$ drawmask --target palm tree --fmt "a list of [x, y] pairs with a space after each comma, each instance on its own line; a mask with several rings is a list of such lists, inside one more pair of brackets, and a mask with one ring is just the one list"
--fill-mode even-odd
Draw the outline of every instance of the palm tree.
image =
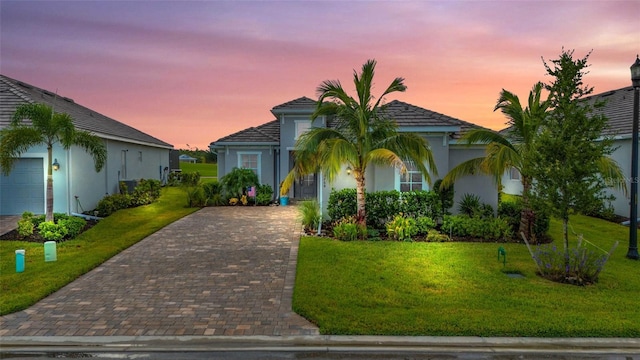
[[[34, 146], [43, 145], [47, 147], [48, 158], [46, 196], [46, 221], [53, 221], [53, 188], [52, 165], [52, 151], [54, 144], [59, 143], [64, 149], [68, 149], [72, 146], [80, 146], [93, 157], [96, 171], [100, 171], [104, 165], [107, 154], [106, 148], [101, 138], [84, 131], [76, 130], [71, 117], [64, 113], [54, 113], [52, 108], [44, 104], [24, 104], [17, 107], [13, 115], [10, 125], [0, 131], [0, 166], [5, 175], [9, 174], [15, 162], [20, 155]], [[30, 120], [30, 124], [26, 120]]]
[[[501, 176], [512, 167], [520, 171], [523, 188], [522, 195], [523, 208], [521, 214], [519, 233], [524, 233], [527, 238], [536, 241], [533, 229], [535, 215], [531, 208], [529, 199], [532, 185], [535, 179], [532, 175], [531, 166], [531, 158], [538, 135], [544, 126], [550, 104], [548, 100], [541, 101], [541, 94], [544, 84], [538, 81], [533, 87], [529, 94], [527, 107], [523, 108], [518, 97], [512, 93], [503, 89], [493, 111], [500, 110], [507, 118], [509, 127], [505, 135], [486, 129], [475, 129], [470, 131], [462, 136], [462, 141], [468, 144], [487, 143], [484, 157], [474, 158], [462, 163], [450, 170], [441, 183], [441, 188], [446, 188], [462, 177], [477, 173], [481, 173], [492, 176], [497, 185], [501, 187]], [[612, 179], [612, 184], [626, 193], [626, 185], [624, 181], [624, 175], [615, 161], [605, 155], [596, 165], [601, 175], [607, 179]]]
[[479, 172], [493, 177], [496, 183], [500, 188], [502, 175], [512, 167], [520, 171], [523, 188], [523, 207], [519, 232], [523, 232], [527, 238], [532, 238], [533, 215], [528, 202], [532, 179], [528, 163], [528, 158], [533, 149], [534, 142], [540, 127], [544, 122], [549, 106], [548, 100], [541, 101], [541, 93], [545, 85], [540, 82], [535, 84], [529, 94], [528, 105], [524, 110], [517, 95], [502, 89], [494, 111], [499, 109], [508, 119], [509, 128], [506, 135], [486, 129], [473, 129], [462, 136], [462, 141], [468, 144], [486, 143], [487, 146], [484, 157], [471, 159], [456, 166], [444, 177], [440, 188], [450, 186], [459, 178]]
[[360, 75], [354, 70], [354, 83], [357, 95], [357, 100], [347, 94], [338, 80], [327, 80], [318, 85], [317, 92], [319, 97], [316, 110], [312, 115], [313, 120], [320, 116], [335, 116], [335, 126], [328, 128], [313, 128], [300, 136], [295, 145], [295, 157], [294, 166], [281, 185], [281, 193], [286, 193], [296, 178], [321, 170], [329, 181], [333, 181], [345, 165], [349, 167], [356, 182], [357, 204], [356, 220], [362, 228], [366, 227], [365, 194], [365, 176], [368, 165], [373, 164], [392, 166], [405, 173], [408, 164], [413, 165], [431, 183], [430, 172], [437, 173], [431, 150], [423, 137], [414, 133], [399, 133], [396, 122], [386, 118], [382, 102], [385, 96], [394, 92], [405, 92], [404, 78], [396, 77], [376, 101], [371, 94], [376, 63], [376, 60], [369, 60], [363, 65]]

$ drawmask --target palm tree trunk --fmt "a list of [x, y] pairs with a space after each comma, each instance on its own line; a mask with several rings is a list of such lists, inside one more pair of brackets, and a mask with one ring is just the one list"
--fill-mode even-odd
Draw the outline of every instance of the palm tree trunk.
[[359, 171], [355, 171], [356, 189], [356, 198], [357, 206], [356, 219], [359, 228], [363, 233], [361, 234], [363, 238], [366, 238], [366, 221], [365, 198], [365, 181], [364, 174]]
[[521, 217], [519, 229], [518, 233], [524, 233], [529, 242], [533, 244], [537, 243], [533, 229], [534, 219], [535, 215], [531, 209], [529, 202], [529, 193], [531, 185], [529, 178], [522, 176], [523, 189], [522, 196], [523, 206], [521, 212]]
[[53, 214], [53, 188], [52, 163], [52, 147], [48, 145], [47, 151], [48, 150], [47, 176], [46, 195], [46, 208], [45, 221], [54, 221]]

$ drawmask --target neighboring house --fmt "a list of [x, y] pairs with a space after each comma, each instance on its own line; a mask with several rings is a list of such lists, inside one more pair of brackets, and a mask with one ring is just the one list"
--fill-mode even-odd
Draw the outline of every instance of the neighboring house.
[[179, 161], [181, 162], [196, 163], [197, 159], [185, 154], [181, 154], [179, 157]]
[[[595, 102], [604, 100], [606, 102], [603, 108], [594, 111], [598, 114], [604, 114], [608, 119], [608, 125], [602, 135], [613, 138], [614, 142], [613, 146], [616, 150], [612, 153], [611, 157], [616, 161], [626, 176], [626, 181], [627, 189], [630, 190], [631, 172], [631, 154], [632, 132], [633, 104], [633, 88], [631, 86], [610, 91], [585, 98], [585, 101]], [[630, 201], [629, 196], [617, 190], [609, 189], [608, 193], [612, 194], [617, 198], [612, 204], [615, 214], [628, 217], [630, 213]], [[508, 194], [519, 194], [523, 191], [518, 171], [512, 168], [503, 178], [504, 192]], [[500, 132], [506, 131], [506, 128]]]
[[[279, 185], [292, 167], [294, 147], [297, 137], [312, 127], [332, 127], [332, 120], [321, 116], [312, 122], [310, 118], [316, 107], [316, 101], [306, 97], [302, 97], [273, 107], [271, 111], [276, 119], [256, 127], [252, 127], [224, 137], [210, 144], [211, 151], [216, 152], [218, 157], [218, 176], [222, 177], [235, 167], [255, 170], [261, 183], [271, 185], [274, 189], [276, 197], [279, 193]], [[479, 126], [406, 103], [395, 100], [387, 104], [386, 115], [397, 123], [400, 131], [420, 133], [429, 141], [438, 170], [438, 176], [432, 176], [433, 181], [446, 175], [449, 170], [463, 161], [484, 155], [484, 146], [467, 146], [457, 143], [461, 133]], [[426, 190], [430, 188], [420, 172], [409, 172], [407, 176], [401, 176], [394, 167], [370, 165], [365, 176], [367, 191], [394, 190], [404, 191], [415, 190]], [[331, 189], [355, 188], [355, 180], [347, 174], [346, 168], [345, 173], [332, 184], [328, 184], [320, 174], [313, 174], [298, 180], [288, 194], [290, 198], [299, 199], [317, 198], [325, 208]], [[465, 177], [455, 184], [455, 203], [466, 193], [475, 193], [485, 202], [496, 208], [497, 202], [497, 188], [488, 176]]]
[[[8, 126], [16, 107], [24, 103], [42, 103], [53, 107], [55, 112], [70, 114], [77, 129], [88, 131], [104, 139], [108, 154], [105, 166], [98, 174], [95, 170], [93, 158], [81, 148], [75, 146], [65, 151], [58, 143], [53, 150], [53, 160], [59, 164], [59, 169], [53, 172], [54, 188], [54, 212], [69, 213], [92, 210], [105, 195], [117, 193], [119, 189], [119, 181], [145, 178], [162, 180], [164, 167], [169, 167], [169, 154], [173, 146], [138, 130], [78, 104], [71, 99], [8, 77], [0, 75], [0, 129]], [[0, 215], [14, 215], [28, 211], [38, 214], [45, 214], [45, 196], [47, 165], [47, 149], [43, 146], [36, 146], [22, 154], [8, 176], [0, 175]]]

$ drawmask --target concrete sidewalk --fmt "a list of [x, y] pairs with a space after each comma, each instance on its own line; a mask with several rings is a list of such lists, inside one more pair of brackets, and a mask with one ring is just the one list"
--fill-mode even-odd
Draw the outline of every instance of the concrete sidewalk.
[[186, 336], [209, 335], [318, 335], [318, 328], [291, 311], [291, 306], [300, 229], [295, 207], [277, 207], [215, 207], [205, 208], [173, 223], [122, 252], [90, 272], [26, 310], [0, 317], [0, 335], [5, 339], [9, 336]]

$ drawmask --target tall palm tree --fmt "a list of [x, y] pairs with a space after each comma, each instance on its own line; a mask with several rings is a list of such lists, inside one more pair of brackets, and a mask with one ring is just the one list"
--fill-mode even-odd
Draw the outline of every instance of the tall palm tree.
[[507, 118], [509, 127], [505, 135], [486, 129], [475, 129], [470, 131], [462, 136], [462, 141], [468, 144], [487, 143], [485, 156], [471, 159], [456, 166], [444, 177], [441, 187], [448, 187], [460, 178], [477, 172], [492, 176], [496, 183], [500, 188], [502, 175], [512, 167], [520, 171], [523, 188], [523, 207], [519, 232], [523, 232], [527, 238], [532, 238], [533, 215], [528, 202], [532, 179], [527, 159], [533, 150], [534, 142], [540, 128], [543, 124], [549, 107], [549, 102], [541, 99], [541, 94], [544, 84], [540, 82], [535, 84], [529, 94], [527, 107], [523, 108], [517, 95], [503, 89], [493, 111], [500, 110]]
[[53, 221], [53, 188], [52, 165], [52, 151], [54, 144], [59, 143], [64, 149], [68, 149], [72, 146], [80, 146], [93, 157], [96, 171], [100, 171], [106, 162], [107, 151], [102, 139], [85, 131], [75, 129], [71, 116], [64, 113], [55, 113], [51, 107], [43, 104], [24, 104], [17, 107], [13, 115], [10, 125], [0, 131], [0, 166], [5, 175], [9, 174], [16, 160], [33, 146], [43, 145], [47, 147], [48, 158], [47, 166], [46, 205], [46, 221]]
[[335, 116], [335, 125], [330, 128], [313, 128], [299, 137], [294, 150], [295, 160], [293, 168], [286, 177], [281, 187], [281, 192], [288, 190], [296, 178], [321, 170], [330, 182], [335, 179], [345, 165], [352, 169], [351, 174], [356, 182], [357, 204], [357, 220], [361, 227], [366, 227], [365, 192], [365, 173], [369, 164], [390, 165], [405, 173], [408, 164], [413, 165], [431, 184], [430, 171], [437, 175], [437, 172], [431, 151], [426, 140], [418, 134], [398, 132], [397, 124], [391, 119], [386, 118], [382, 102], [385, 96], [394, 92], [405, 92], [404, 78], [396, 77], [377, 100], [371, 94], [376, 64], [376, 60], [368, 60], [362, 67], [360, 75], [354, 70], [353, 80], [357, 95], [356, 100], [347, 94], [338, 80], [327, 80], [318, 85], [317, 92], [319, 97], [316, 110], [312, 115], [312, 120], [320, 116]]

